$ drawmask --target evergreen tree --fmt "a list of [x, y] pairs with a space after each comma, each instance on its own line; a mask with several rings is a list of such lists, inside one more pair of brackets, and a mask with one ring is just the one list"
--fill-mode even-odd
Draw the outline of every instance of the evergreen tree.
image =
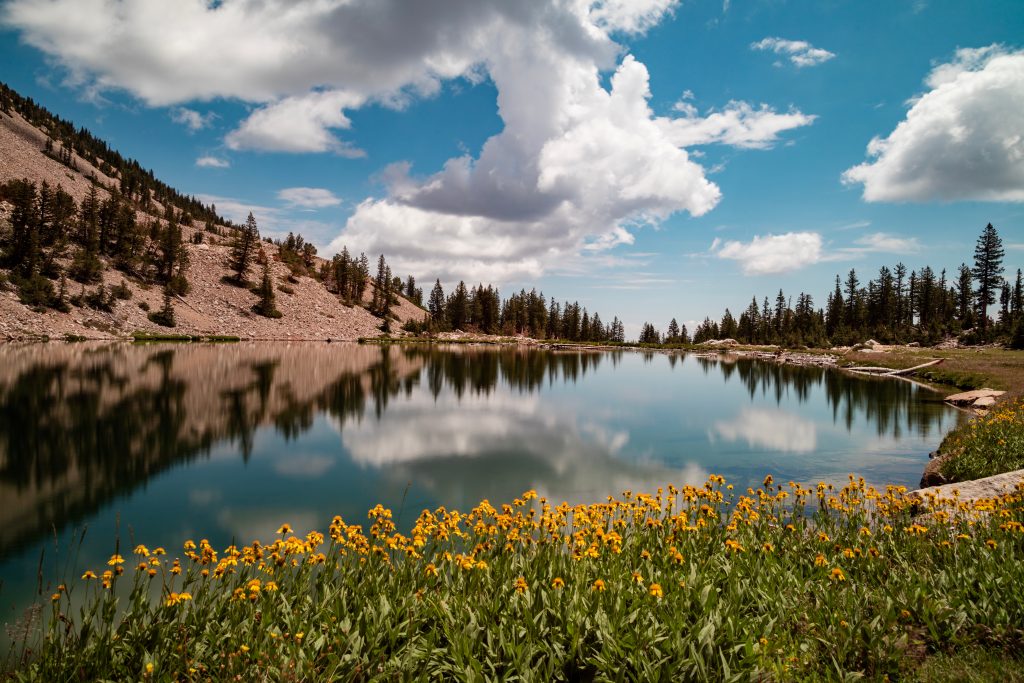
[[151, 322], [166, 327], [176, 327], [176, 321], [175, 313], [171, 298], [170, 292], [165, 289], [162, 308], [158, 311], [149, 313], [148, 317]]
[[678, 343], [680, 340], [680, 330], [676, 319], [672, 318], [668, 326], [666, 338], [666, 343]]
[[245, 284], [248, 271], [255, 256], [259, 240], [259, 233], [256, 221], [252, 212], [249, 212], [245, 225], [237, 230], [232, 246], [229, 259], [229, 267], [234, 273], [234, 281], [239, 285]]
[[432, 324], [436, 327], [443, 327], [446, 318], [445, 309], [445, 297], [443, 289], [439, 279], [437, 279], [429, 297], [428, 304], [428, 310], [430, 314]]
[[988, 326], [987, 310], [989, 305], [996, 303], [997, 291], [1002, 281], [1004, 251], [1001, 239], [990, 222], [983, 230], [976, 243], [972, 275], [977, 284], [975, 292], [975, 299], [980, 316], [980, 326], [983, 336], [987, 333]]
[[466, 327], [468, 320], [468, 292], [464, 281], [460, 281], [447, 301], [446, 310], [449, 325], [452, 330], [461, 330]]
[[282, 318], [282, 313], [276, 308], [275, 299], [275, 295], [269, 262], [266, 262], [263, 267], [261, 283], [257, 291], [260, 300], [253, 307], [254, 312], [265, 317], [272, 318]]
[[970, 268], [962, 263], [959, 268], [958, 273], [958, 277], [956, 285], [958, 316], [962, 329], [967, 329], [973, 326], [972, 306], [971, 305], [973, 298], [973, 276]]

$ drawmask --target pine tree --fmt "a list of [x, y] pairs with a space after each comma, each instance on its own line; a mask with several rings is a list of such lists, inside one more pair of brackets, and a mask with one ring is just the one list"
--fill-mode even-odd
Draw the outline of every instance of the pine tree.
[[259, 240], [259, 233], [256, 221], [252, 212], [249, 212], [245, 225], [237, 230], [232, 246], [229, 259], [229, 267], [234, 273], [233, 281], [237, 284], [242, 285], [246, 283], [247, 274], [255, 255]]
[[148, 317], [151, 322], [166, 327], [176, 327], [176, 319], [171, 297], [170, 292], [165, 289], [162, 308], [158, 311], [149, 313]]
[[433, 288], [432, 288], [428, 303], [428, 310], [430, 314], [432, 324], [437, 327], [443, 327], [446, 318], [445, 311], [445, 297], [443, 289], [439, 279], [437, 279]]
[[956, 285], [958, 316], [962, 329], [967, 329], [971, 326], [973, 321], [971, 304], [973, 299], [973, 276], [970, 268], [962, 263], [958, 270], [958, 277]]
[[276, 308], [275, 301], [275, 295], [269, 262], [264, 263], [261, 283], [257, 291], [259, 300], [252, 310], [258, 314], [270, 318], [282, 318], [282, 313]]
[[84, 284], [99, 281], [102, 265], [99, 259], [99, 205], [95, 185], [92, 185], [88, 196], [83, 200], [79, 214], [79, 234], [80, 250], [71, 266], [71, 274], [74, 279]]
[[678, 343], [680, 340], [680, 330], [676, 319], [672, 318], [668, 326], [666, 338], [666, 343]]
[[997, 299], [996, 293], [1002, 281], [1004, 251], [1001, 239], [990, 222], [984, 229], [978, 239], [975, 247], [974, 266], [972, 273], [974, 279], [977, 283], [975, 298], [980, 315], [980, 327], [984, 337], [988, 327], [988, 321], [987, 310], [989, 305], [996, 303]]
[[370, 307], [370, 311], [375, 315], [379, 317], [386, 318], [390, 308], [390, 295], [391, 279], [389, 275], [389, 270], [384, 255], [380, 254], [378, 259], [377, 274], [374, 283], [374, 289]]

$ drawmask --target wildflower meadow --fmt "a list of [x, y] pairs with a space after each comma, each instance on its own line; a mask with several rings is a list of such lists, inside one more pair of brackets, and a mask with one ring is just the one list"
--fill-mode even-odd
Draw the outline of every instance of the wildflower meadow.
[[124, 550], [51, 595], [49, 619], [10, 674], [16, 680], [73, 681], [123, 679], [151, 681], [254, 680], [824, 680], [906, 678], [927, 657], [968, 648], [1010, 656], [1024, 648], [1024, 566], [1024, 488], [1000, 498], [975, 502], [907, 496], [902, 488], [875, 489], [852, 477], [844, 487], [777, 484], [769, 475], [760, 488], [740, 491], [714, 474], [703, 487], [666, 488], [650, 495], [629, 493], [590, 505], [555, 504], [531, 492], [497, 508], [485, 500], [470, 511], [424, 510], [407, 534], [397, 531], [390, 511], [380, 506], [369, 511], [366, 527], [335, 517], [326, 532], [297, 535], [284, 523], [273, 540], [218, 550], [202, 539], [171, 550], [142, 545]]

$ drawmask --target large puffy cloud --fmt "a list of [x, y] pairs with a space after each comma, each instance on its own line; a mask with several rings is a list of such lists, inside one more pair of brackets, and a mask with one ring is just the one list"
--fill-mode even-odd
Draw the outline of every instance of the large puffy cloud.
[[997, 46], [959, 50], [952, 62], [936, 67], [927, 78], [928, 91], [914, 100], [905, 118], [887, 138], [873, 138], [866, 150], [873, 160], [851, 168], [842, 175], [846, 184], [863, 183], [863, 198], [868, 201], [914, 201], [943, 200], [1024, 201], [1024, 74], [1024, 51], [1011, 52]]
[[[678, 0], [422, 0], [321, 0], [302, 2], [275, 0], [186, 0], [172, 5], [156, 0], [123, 3], [116, 0], [9, 0], [2, 13], [6, 23], [20, 29], [24, 38], [76, 72], [90, 88], [125, 88], [153, 106], [220, 97], [237, 98], [258, 105], [225, 140], [228, 148], [358, 155], [362, 152], [337, 136], [352, 126], [347, 111], [374, 104], [401, 108], [414, 97], [434, 94], [445, 79], [493, 80], [504, 130], [487, 140], [477, 155], [452, 158], [435, 174], [414, 177], [408, 164], [395, 164], [381, 175], [388, 182], [388, 195], [361, 201], [333, 246], [387, 255], [397, 270], [444, 277], [496, 280], [535, 275], [585, 253], [632, 241], [631, 228], [683, 211], [698, 217], [716, 206], [721, 192], [684, 148], [716, 142], [746, 148], [770, 148], [781, 132], [809, 124], [814, 117], [736, 102], [703, 118], [691, 111], [658, 117], [651, 111], [647, 69], [623, 50], [613, 37], [644, 32], [674, 8]], [[615, 69], [610, 88], [602, 86], [602, 74]]]

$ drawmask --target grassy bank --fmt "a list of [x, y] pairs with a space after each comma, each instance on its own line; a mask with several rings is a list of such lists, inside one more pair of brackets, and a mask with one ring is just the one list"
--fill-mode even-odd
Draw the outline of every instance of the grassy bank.
[[985, 387], [1007, 391], [1007, 397], [1024, 396], [1024, 351], [1015, 351], [988, 347], [941, 350], [926, 348], [918, 349], [900, 348], [882, 353], [853, 352], [843, 357], [842, 365], [872, 365], [897, 369], [913, 367], [934, 359], [943, 359], [943, 363], [917, 372], [914, 377], [922, 380], [963, 390], [975, 389]]
[[941, 466], [942, 474], [951, 481], [966, 481], [1024, 468], [1024, 399], [1018, 398], [1002, 402], [986, 416], [977, 417], [950, 432], [943, 441], [939, 449], [946, 457]]
[[823, 485], [809, 490], [791, 483], [740, 492], [714, 475], [704, 487], [634, 495], [587, 506], [553, 505], [530, 492], [497, 510], [485, 501], [468, 513], [445, 510], [424, 511], [408, 535], [397, 533], [386, 508], [370, 510], [368, 531], [336, 518], [326, 533], [295, 537], [286, 524], [272, 542], [216, 551], [203, 541], [186, 544], [182, 555], [139, 546], [51, 597], [51, 619], [13, 676], [25, 680], [389, 680], [393, 679], [656, 680], [846, 680], [858, 674], [874, 680], [944, 676], [980, 659], [1003, 678], [1020, 669], [1024, 635], [1024, 562], [1024, 493], [974, 504], [928, 500], [929, 516], [914, 520], [901, 490], [875, 491], [854, 480], [840, 492]]

